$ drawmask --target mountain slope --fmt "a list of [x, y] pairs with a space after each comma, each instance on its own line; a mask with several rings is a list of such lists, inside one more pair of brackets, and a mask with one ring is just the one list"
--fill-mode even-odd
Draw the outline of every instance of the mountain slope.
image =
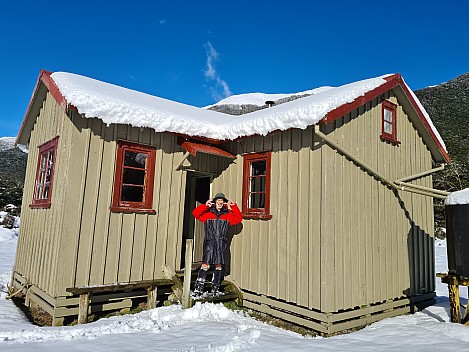
[[[443, 189], [449, 191], [455, 191], [469, 187], [469, 73], [466, 73], [445, 83], [435, 86], [415, 91], [415, 93], [429, 114], [433, 122], [446, 144], [452, 163], [446, 167], [444, 171], [434, 174], [434, 187], [438, 189]], [[443, 201], [435, 201], [435, 218], [438, 225], [445, 226], [444, 219], [444, 206]]]
[[450, 191], [454, 191], [463, 188], [469, 187], [469, 73], [466, 73], [445, 83], [435, 86], [415, 91], [415, 93], [424, 106], [442, 137], [447, 147], [450, 156], [452, 160], [452, 164], [448, 166], [446, 171], [435, 175], [435, 185]]
[[22, 151], [18, 148], [14, 147], [9, 149], [3, 150], [0, 149], [0, 211], [7, 204], [21, 205], [23, 187], [28, 154]]

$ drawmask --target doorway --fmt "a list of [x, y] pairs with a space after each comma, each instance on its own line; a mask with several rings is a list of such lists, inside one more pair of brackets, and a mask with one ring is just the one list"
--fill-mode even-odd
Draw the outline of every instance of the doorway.
[[193, 263], [201, 263], [203, 255], [204, 228], [204, 224], [193, 217], [192, 212], [197, 205], [204, 204], [210, 198], [212, 177], [210, 174], [188, 171], [187, 173], [185, 195], [184, 213], [182, 242], [181, 265], [181, 269], [185, 267], [185, 261], [186, 239], [194, 239]]

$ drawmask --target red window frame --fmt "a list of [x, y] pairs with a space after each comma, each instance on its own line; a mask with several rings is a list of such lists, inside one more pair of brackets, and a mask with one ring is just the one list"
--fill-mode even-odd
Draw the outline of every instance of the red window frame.
[[[110, 210], [114, 212], [143, 213], [155, 214], [157, 212], [152, 207], [154, 182], [155, 164], [156, 151], [155, 147], [126, 141], [117, 141], [117, 151], [113, 198]], [[143, 193], [143, 200], [140, 202], [122, 200], [122, 192], [123, 186], [134, 186], [136, 185], [125, 184], [123, 178], [125, 169], [144, 170]], [[134, 152], [147, 154], [146, 160], [144, 168], [141, 168], [125, 165], [125, 156], [126, 152]]]
[[[397, 105], [396, 105], [386, 100], [382, 102], [382, 132], [380, 137], [384, 140], [387, 140], [393, 143], [401, 143], [397, 139]], [[386, 120], [386, 111], [390, 111], [392, 120], [390, 124], [390, 122]], [[386, 127], [391, 126], [391, 134], [387, 131]]]
[[58, 143], [58, 135], [56, 137], [38, 146], [39, 152], [36, 172], [34, 192], [30, 208], [51, 208], [51, 198], [53, 186], [54, 174], [56, 159], [56, 154]]
[[[242, 203], [242, 213], [244, 218], [251, 219], [271, 219], [272, 215], [270, 214], [271, 170], [271, 152], [262, 152], [260, 153], [254, 153], [243, 155], [244, 162], [243, 165], [243, 180]], [[265, 176], [256, 176], [259, 177], [265, 177], [265, 190], [262, 192], [251, 192], [250, 186], [252, 177], [251, 172], [251, 164], [258, 161], [266, 161], [266, 169]], [[265, 193], [264, 208], [252, 208], [250, 205], [250, 199], [253, 193]]]

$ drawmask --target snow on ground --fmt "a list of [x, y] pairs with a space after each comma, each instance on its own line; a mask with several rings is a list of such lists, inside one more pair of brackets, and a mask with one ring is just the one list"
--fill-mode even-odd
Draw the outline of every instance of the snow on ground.
[[[16, 249], [17, 233], [0, 227], [0, 351], [92, 351], [96, 352], [148, 350], [159, 351], [218, 351], [353, 351], [399, 351], [410, 350], [414, 352], [443, 351], [466, 351], [469, 343], [469, 328], [462, 325], [449, 323], [449, 308], [447, 287], [437, 281], [437, 304], [419, 313], [387, 319], [371, 325], [357, 332], [328, 338], [306, 337], [259, 322], [241, 313], [231, 311], [219, 304], [198, 304], [190, 309], [184, 310], [179, 306], [162, 307], [132, 315], [114, 317], [83, 325], [60, 327], [39, 327], [31, 324], [11, 301], [6, 300], [6, 284], [9, 282]], [[447, 270], [445, 241], [435, 240], [436, 272]], [[461, 293], [463, 305], [467, 304], [467, 290]]]

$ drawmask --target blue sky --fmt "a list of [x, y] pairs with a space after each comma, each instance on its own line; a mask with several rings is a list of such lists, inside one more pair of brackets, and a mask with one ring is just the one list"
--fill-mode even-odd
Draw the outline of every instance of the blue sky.
[[415, 90], [447, 81], [469, 71], [469, 1], [464, 0], [300, 1], [235, 1], [231, 2], [210, 0], [190, 1], [148, 1], [130, 0], [32, 1], [3, 1], [0, 16], [0, 136], [16, 136], [33, 91], [40, 69], [72, 72], [165, 98], [197, 106], [206, 106], [230, 94], [253, 92], [278, 93], [298, 92], [326, 85], [336, 86], [389, 73], [401, 73], [410, 87]]

